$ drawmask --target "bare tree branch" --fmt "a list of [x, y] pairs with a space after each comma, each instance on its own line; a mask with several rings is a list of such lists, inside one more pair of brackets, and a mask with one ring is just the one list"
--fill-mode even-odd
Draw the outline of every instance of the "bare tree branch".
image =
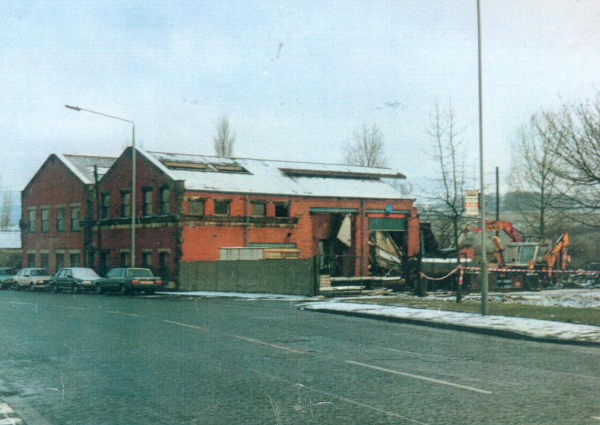
[[387, 162], [385, 157], [384, 144], [384, 138], [380, 129], [374, 124], [370, 129], [365, 125], [359, 130], [354, 131], [351, 143], [345, 147], [345, 156], [344, 161], [346, 164], [372, 167], [387, 167]]

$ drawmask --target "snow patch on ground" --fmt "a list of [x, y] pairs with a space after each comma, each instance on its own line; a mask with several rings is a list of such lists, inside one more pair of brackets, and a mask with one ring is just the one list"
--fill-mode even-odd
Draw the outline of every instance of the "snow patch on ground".
[[211, 297], [226, 297], [259, 300], [273, 300], [296, 301], [306, 301], [312, 299], [311, 297], [274, 294], [248, 293], [226, 292], [190, 291], [192, 292], [156, 292], [161, 295], [184, 296]]
[[475, 328], [500, 330], [513, 332], [523, 335], [536, 338], [551, 338], [559, 340], [573, 340], [600, 343], [600, 327], [587, 325], [579, 325], [560, 322], [523, 318], [500, 316], [482, 316], [478, 314], [414, 308], [331, 301], [325, 302], [315, 302], [302, 305], [303, 309], [318, 311], [323, 310], [369, 314], [375, 316], [419, 320], [427, 322], [458, 325]]
[[[543, 306], [553, 306], [579, 308], [595, 308], [600, 307], [600, 290], [590, 290], [566, 289], [564, 290], [553, 290], [534, 292], [489, 293], [488, 298], [489, 302], [511, 303], [516, 303]], [[455, 301], [455, 294], [443, 293], [428, 295], [426, 299], [434, 299], [450, 301]], [[471, 294], [463, 297], [463, 300], [481, 301], [481, 294]]]

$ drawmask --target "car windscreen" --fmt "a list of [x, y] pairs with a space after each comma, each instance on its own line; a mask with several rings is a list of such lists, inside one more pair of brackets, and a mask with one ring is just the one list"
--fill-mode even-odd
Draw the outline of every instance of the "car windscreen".
[[81, 279], [98, 278], [99, 276], [91, 269], [72, 269], [73, 275], [73, 277]]
[[47, 269], [43, 269], [39, 270], [32, 270], [31, 272], [31, 276], [46, 276], [50, 275], [50, 274]]
[[12, 274], [10, 270], [11, 269], [0, 269], [0, 276], [10, 275]]
[[153, 275], [149, 269], [128, 269], [127, 272], [127, 276], [130, 277], [153, 277]]

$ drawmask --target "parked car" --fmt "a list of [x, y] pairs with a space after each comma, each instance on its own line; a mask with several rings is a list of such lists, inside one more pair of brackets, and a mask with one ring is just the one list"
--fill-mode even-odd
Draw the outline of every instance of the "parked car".
[[95, 271], [89, 268], [83, 268], [76, 267], [72, 268], [64, 268], [54, 275], [50, 281], [50, 286], [53, 292], [58, 292], [63, 289], [71, 290], [75, 293], [85, 290], [93, 290], [95, 283], [102, 278], [97, 275]]
[[7, 267], [0, 267], [0, 289], [5, 289], [9, 288], [12, 284], [13, 283], [14, 273], [12, 269]]
[[18, 290], [24, 288], [28, 288], [32, 291], [39, 289], [46, 289], [50, 287], [49, 282], [52, 276], [46, 268], [25, 268], [18, 272], [13, 278], [12, 288]]
[[142, 268], [115, 268], [108, 272], [105, 279], [100, 280], [95, 283], [95, 290], [97, 294], [107, 291], [117, 291], [122, 294], [133, 294], [141, 292], [148, 294], [152, 294], [163, 285], [160, 277], [154, 277], [150, 269]]

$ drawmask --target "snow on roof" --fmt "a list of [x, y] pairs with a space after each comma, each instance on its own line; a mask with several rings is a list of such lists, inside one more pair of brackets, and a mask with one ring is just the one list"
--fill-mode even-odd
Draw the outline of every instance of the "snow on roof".
[[56, 154], [61, 160], [83, 183], [88, 184], [94, 183], [94, 165], [97, 166], [99, 177], [100, 178], [104, 175], [116, 160], [116, 158], [108, 157], [102, 157], [60, 154]]
[[0, 232], [0, 249], [21, 249], [21, 233], [17, 231], [13, 232], [7, 231], [9, 232]]
[[176, 180], [183, 180], [186, 190], [234, 193], [247, 193], [298, 196], [357, 198], [384, 199], [395, 199], [402, 198], [402, 194], [380, 178], [393, 176], [400, 178], [405, 177], [387, 168], [363, 167], [357, 166], [239, 158], [232, 158], [153, 152], [142, 152], [156, 161], [163, 168], [167, 169], [167, 174]]

